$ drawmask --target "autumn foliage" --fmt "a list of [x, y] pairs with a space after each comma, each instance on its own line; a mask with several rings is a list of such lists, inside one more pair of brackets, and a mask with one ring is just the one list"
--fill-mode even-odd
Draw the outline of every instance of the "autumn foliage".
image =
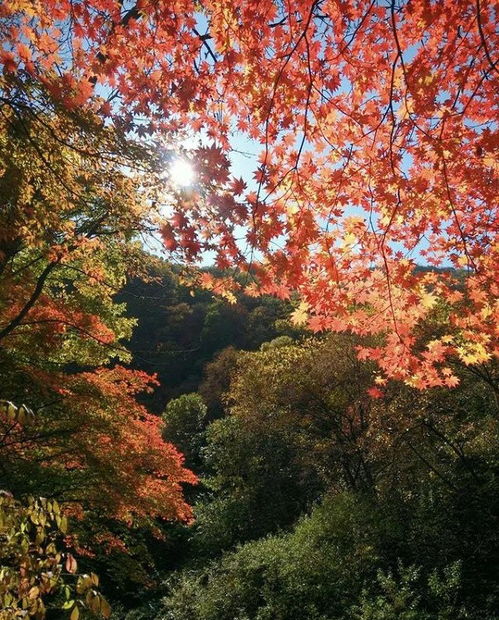
[[0, 496], [0, 561], [2, 565], [0, 572], [0, 619], [5, 620], [27, 617], [44, 618], [46, 613], [45, 596], [58, 598], [62, 609], [67, 610], [71, 620], [77, 620], [80, 616], [80, 610], [86, 610], [99, 617], [109, 618], [111, 613], [109, 604], [98, 591], [99, 579], [94, 573], [86, 574], [78, 573], [78, 565], [72, 553], [62, 551], [59, 543], [63, 535], [67, 533], [68, 523], [57, 501], [37, 500], [30, 498], [24, 503], [17, 501], [7, 493], [3, 492]]
[[[170, 255], [195, 264], [210, 256], [223, 277], [204, 272], [197, 281], [233, 301], [237, 287], [254, 296], [265, 292], [294, 303], [293, 322], [316, 331], [350, 332], [359, 337], [356, 356], [376, 363], [368, 395], [379, 398], [392, 378], [416, 389], [457, 386], [456, 364], [466, 365], [488, 380], [485, 367], [498, 353], [498, 142], [497, 105], [499, 53], [495, 28], [498, 7], [490, 0], [288, 0], [221, 0], [160, 2], [153, 0], [6, 0], [0, 3], [0, 353], [4, 378], [0, 398], [11, 403], [0, 411], [0, 452], [8, 472], [4, 483], [22, 491], [57, 495], [70, 514], [151, 525], [157, 517], [188, 521], [192, 515], [182, 495], [182, 484], [195, 482], [176, 449], [161, 438], [160, 421], [139, 404], [138, 395], [153, 386], [155, 378], [126, 367], [131, 358], [124, 344], [134, 326], [114, 297], [127, 278], [142, 274], [141, 242], [159, 232]], [[196, 183], [186, 190], [174, 186], [164, 170], [185, 137], [198, 143], [188, 154], [196, 170]], [[247, 146], [258, 151], [251, 179], [231, 169], [231, 154]]]
[[[457, 356], [468, 365], [483, 362], [496, 354], [497, 174], [497, 40], [494, 35], [494, 4], [488, 1], [374, 3], [361, 1], [311, 0], [290, 3], [217, 1], [173, 4], [141, 0], [131, 5], [105, 0], [69, 3], [55, 0], [49, 3], [4, 2], [1, 6], [4, 80], [14, 74], [37, 80], [69, 110], [81, 105], [141, 135], [182, 130], [202, 131], [213, 143], [201, 147], [195, 157], [200, 184], [208, 186], [175, 202], [171, 224], [164, 227], [166, 246], [194, 258], [205, 249], [214, 249], [219, 267], [237, 265], [258, 277], [258, 289], [285, 297], [297, 290], [303, 299], [303, 317], [313, 330], [351, 330], [360, 334], [383, 334], [382, 344], [361, 354], [378, 361], [383, 375], [395, 376], [414, 386], [453, 385], [457, 380], [445, 360]], [[243, 182], [230, 178], [227, 159], [234, 129], [261, 145], [255, 190], [247, 191]], [[438, 310], [450, 329], [422, 343], [416, 342], [415, 329], [429, 314]], [[414, 269], [419, 262], [445, 269], [441, 272]]]

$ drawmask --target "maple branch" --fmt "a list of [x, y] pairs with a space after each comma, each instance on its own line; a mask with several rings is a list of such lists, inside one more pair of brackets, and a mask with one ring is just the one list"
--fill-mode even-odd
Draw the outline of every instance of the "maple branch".
[[[316, 8], [321, 2], [321, 0], [316, 0], [312, 5], [304, 28], [300, 35], [293, 45], [291, 50], [286, 54], [284, 62], [280, 68], [274, 81], [272, 92], [265, 121], [265, 143], [263, 163], [261, 167], [262, 175], [258, 185], [255, 204], [251, 211], [251, 224], [252, 232], [256, 234], [256, 212], [260, 203], [260, 197], [262, 190], [264, 175], [267, 165], [269, 150], [269, 133], [271, 118], [271, 113], [273, 108], [278, 87], [285, 69], [299, 45], [301, 41], [305, 38]], [[254, 247], [251, 247], [251, 255], [249, 261], [250, 268], [253, 262]], [[285, 178], [290, 171], [288, 171], [283, 178]], [[310, 90], [307, 96], [310, 97]], [[280, 183], [282, 183], [283, 179], [281, 178]]]
[[[135, 5], [129, 9], [117, 23], [113, 23], [109, 31], [108, 36], [110, 36], [114, 33], [116, 26], [127, 26], [132, 19], [140, 19], [141, 15], [141, 11], [139, 10], [137, 5]], [[97, 59], [102, 63], [105, 63], [108, 57], [108, 56], [99, 51], [96, 55]], [[97, 81], [97, 76], [93, 76], [89, 78], [89, 82], [95, 85]], [[119, 3], [123, 6], [123, 0]]]
[[[392, 64], [388, 109], [390, 110], [392, 120], [392, 124], [389, 141], [390, 163], [391, 168], [394, 179], [397, 178], [396, 168], [394, 163], [393, 146], [397, 128], [395, 120], [395, 113], [393, 107], [393, 103], [395, 72], [398, 60], [400, 59], [404, 75], [405, 77], [405, 68], [403, 58], [403, 53], [399, 42], [395, 16], [395, 0], [392, 0], [390, 8], [392, 30], [394, 35], [397, 53]], [[395, 206], [392, 211], [388, 224], [383, 232], [381, 242], [378, 246], [381, 252], [387, 284], [389, 306], [395, 332], [401, 344], [407, 349], [409, 349], [399, 332], [393, 303], [391, 279], [386, 251], [386, 238], [402, 202], [399, 188], [397, 188], [397, 201]]]
[[304, 40], [306, 44], [307, 54], [307, 68], [309, 79], [309, 83], [307, 89], [307, 93], [305, 105], [303, 129], [303, 134], [302, 139], [296, 156], [295, 167], [298, 173], [299, 161], [306, 141], [308, 128], [308, 117], [310, 105], [311, 97], [312, 90], [314, 81], [313, 76], [312, 70], [310, 62], [310, 48], [307, 36], [305, 36]]
[[0, 340], [1, 340], [10, 334], [15, 328], [19, 326], [24, 318], [35, 304], [42, 293], [45, 282], [50, 274], [59, 262], [59, 258], [58, 260], [48, 263], [38, 278], [35, 288], [30, 297], [23, 307], [14, 319], [12, 319], [10, 323], [0, 331]]
[[468, 250], [467, 240], [456, 210], [452, 196], [449, 183], [447, 168], [447, 164], [446, 160], [445, 155], [442, 154], [443, 169], [443, 173], [447, 197], [453, 215], [456, 223], [463, 246], [464, 252], [467, 258], [469, 263], [477, 273], [478, 269], [473, 259]]
[[270, 28], [274, 28], [285, 24], [288, 18], [287, 16], [284, 16], [280, 21], [269, 23], [268, 26]]
[[480, 0], [476, 0], [477, 23], [480, 37], [485, 54], [488, 61], [491, 67], [491, 69], [495, 71], [499, 74], [499, 71], [497, 67], [497, 62], [494, 62], [490, 54], [487, 43], [485, 35], [483, 28], [481, 17], [481, 11]]
[[215, 54], [212, 49], [207, 42], [207, 40], [212, 39], [212, 36], [208, 33], [207, 33], [203, 35], [194, 27], [193, 26], [193, 31], [199, 38], [202, 42], [203, 46], [205, 47], [215, 63], [218, 61], [218, 60]]
[[[306, 39], [306, 35], [309, 27], [312, 20], [315, 8], [320, 4], [320, 0], [316, 0], [312, 5], [303, 30], [293, 45], [290, 51], [284, 56], [285, 60], [280, 68], [274, 81], [273, 88], [268, 108], [265, 124], [265, 143], [264, 160], [262, 166], [262, 178], [259, 183], [257, 193], [255, 208], [252, 212], [253, 225], [255, 225], [254, 215], [254, 211], [258, 208], [261, 191], [263, 183], [263, 174], [267, 166], [267, 162], [269, 150], [269, 132], [271, 117], [271, 113], [274, 106], [277, 90], [285, 69], [302, 40]], [[310, 98], [310, 91], [308, 94]]]
[[372, 9], [376, 2], [376, 0], [372, 0], [367, 10], [359, 21], [352, 34], [349, 40], [342, 48], [338, 53], [336, 58], [343, 54], [348, 48], [354, 40], [362, 27], [365, 21], [369, 15]]

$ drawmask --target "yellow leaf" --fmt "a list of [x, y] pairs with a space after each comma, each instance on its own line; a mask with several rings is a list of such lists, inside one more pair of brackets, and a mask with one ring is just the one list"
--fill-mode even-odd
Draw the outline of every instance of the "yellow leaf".
[[487, 361], [491, 358], [491, 354], [487, 351], [483, 345], [479, 343], [470, 343], [470, 344], [458, 347], [457, 351], [460, 359], [467, 365], [472, 365], [482, 363]]
[[343, 241], [343, 246], [354, 246], [357, 241], [357, 237], [352, 233], [348, 233], [344, 236]]
[[426, 292], [424, 292], [420, 299], [421, 301], [422, 306], [429, 309], [433, 307], [438, 299], [435, 296], [430, 293]]
[[308, 319], [308, 314], [309, 304], [303, 300], [299, 305], [294, 311], [291, 315], [291, 320], [293, 324], [298, 325], [302, 325], [306, 323]]
[[237, 300], [236, 296], [230, 291], [226, 291], [222, 293], [222, 297], [223, 297], [231, 304], [235, 304]]

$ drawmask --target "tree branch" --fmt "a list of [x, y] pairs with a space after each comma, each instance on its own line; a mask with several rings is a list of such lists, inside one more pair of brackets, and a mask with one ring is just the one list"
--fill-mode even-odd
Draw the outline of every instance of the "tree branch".
[[41, 294], [47, 278], [59, 262], [59, 260], [48, 263], [38, 278], [35, 288], [30, 297], [18, 314], [7, 326], [0, 330], [0, 340], [1, 340], [10, 334], [15, 328], [19, 326], [24, 318], [35, 304]]

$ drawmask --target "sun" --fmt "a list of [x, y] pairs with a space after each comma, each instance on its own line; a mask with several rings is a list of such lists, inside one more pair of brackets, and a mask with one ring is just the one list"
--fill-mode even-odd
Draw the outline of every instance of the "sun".
[[195, 178], [195, 172], [193, 167], [191, 163], [185, 160], [181, 159], [176, 159], [172, 164], [170, 168], [170, 177], [174, 184], [184, 187], [188, 186], [192, 184]]

